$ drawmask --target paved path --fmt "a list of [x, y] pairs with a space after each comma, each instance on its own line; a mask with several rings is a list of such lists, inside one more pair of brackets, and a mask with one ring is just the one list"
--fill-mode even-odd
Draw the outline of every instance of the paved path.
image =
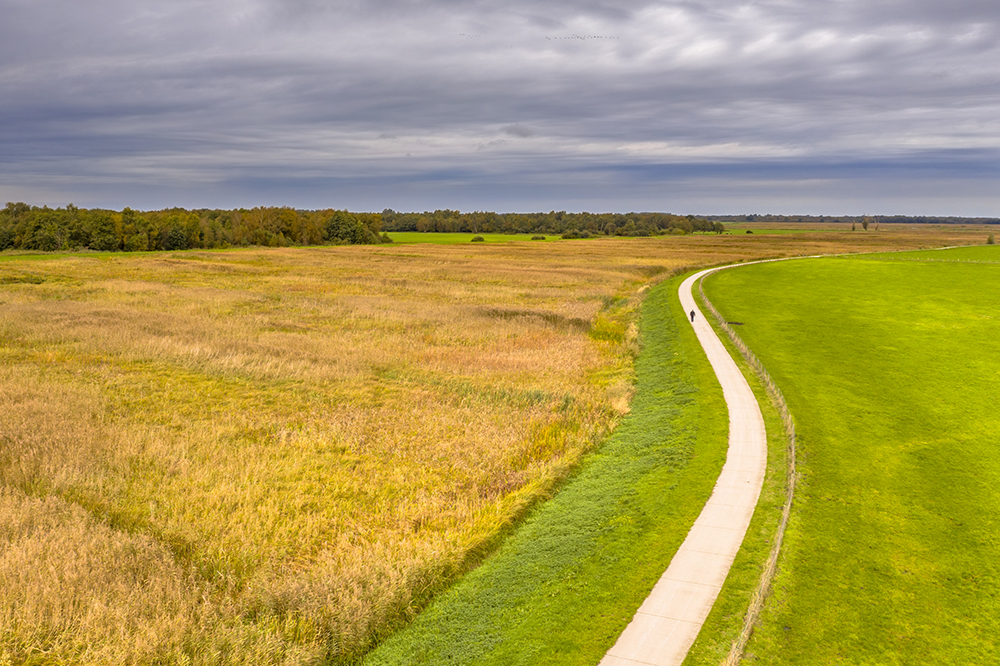
[[743, 375], [695, 303], [691, 290], [696, 280], [715, 269], [709, 269], [691, 276], [682, 283], [678, 294], [685, 312], [695, 311], [694, 329], [722, 386], [730, 417], [727, 459], [710, 498], [665, 572], [616, 643], [607, 653], [599, 666], [671, 666], [681, 664], [701, 628], [725, 580], [751, 519], [760, 491], [766, 467], [766, 435], [759, 406]]

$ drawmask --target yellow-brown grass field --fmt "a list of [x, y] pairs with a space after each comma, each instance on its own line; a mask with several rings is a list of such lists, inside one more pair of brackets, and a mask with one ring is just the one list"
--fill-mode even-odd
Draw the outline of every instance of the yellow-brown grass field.
[[0, 257], [0, 664], [307, 664], [349, 662], [416, 613], [432, 594], [481, 559], [533, 502], [546, 497], [629, 408], [638, 305], [645, 286], [685, 268], [771, 256], [983, 243], [983, 229], [931, 228], [755, 236], [712, 236], [447, 246], [421, 245]]

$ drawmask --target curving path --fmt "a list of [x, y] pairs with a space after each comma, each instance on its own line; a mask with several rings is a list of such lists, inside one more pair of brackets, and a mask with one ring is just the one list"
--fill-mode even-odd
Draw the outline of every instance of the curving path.
[[729, 413], [729, 445], [726, 462], [707, 503], [665, 572], [616, 643], [607, 653], [599, 666], [671, 666], [681, 664], [706, 619], [725, 580], [748, 527], [762, 486], [766, 465], [766, 434], [759, 406], [743, 375], [695, 303], [691, 290], [697, 279], [720, 268], [713, 268], [693, 274], [680, 285], [679, 296], [685, 312], [695, 311], [694, 330], [721, 384]]

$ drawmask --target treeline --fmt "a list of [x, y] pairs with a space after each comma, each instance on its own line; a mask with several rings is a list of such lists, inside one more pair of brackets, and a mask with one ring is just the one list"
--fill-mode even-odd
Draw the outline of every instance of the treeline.
[[601, 236], [644, 236], [701, 232], [722, 233], [725, 229], [722, 222], [664, 213], [527, 213], [461, 212], [452, 209], [408, 214], [387, 209], [380, 213], [354, 213], [344, 210], [303, 211], [285, 207], [261, 207], [250, 209], [227, 210], [175, 208], [157, 211], [82, 209], [72, 205], [54, 209], [9, 202], [0, 212], [0, 251], [7, 249], [54, 251], [84, 249], [103, 251], [143, 251], [246, 246], [275, 246], [341, 244], [373, 244], [391, 241], [386, 231], [543, 234], [574, 238]]
[[81, 209], [71, 205], [56, 209], [32, 206], [22, 203], [9, 203], [0, 212], [0, 250], [15, 249], [51, 251], [85, 249], [101, 251], [143, 251], [244, 246], [274, 246], [340, 244], [373, 244], [390, 241], [381, 231], [382, 220], [379, 214], [350, 212], [343, 210], [302, 211], [284, 207], [225, 210], [186, 210], [180, 208], [143, 212], [126, 208], [120, 212], [100, 209]]
[[460, 212], [456, 210], [441, 210], [419, 213], [404, 213], [386, 209], [381, 214], [384, 231], [390, 231], [493, 233], [558, 235], [566, 237], [588, 237], [600, 235], [635, 236], [648, 236], [669, 233], [724, 232], [724, 224], [690, 216], [681, 216], [664, 213], [569, 213], [565, 212], [533, 213]]

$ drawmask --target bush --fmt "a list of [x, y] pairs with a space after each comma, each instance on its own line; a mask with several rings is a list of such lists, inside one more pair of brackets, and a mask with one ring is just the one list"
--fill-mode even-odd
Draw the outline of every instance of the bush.
[[995, 239], [994, 234], [990, 233], [988, 237], [987, 242], [988, 245], [992, 245], [995, 244]]
[[535, 241], [536, 240], [545, 240], [545, 236], [541, 235], [534, 235], [536, 236], [532, 236], [531, 240]]
[[[175, 225], [168, 232], [164, 244], [164, 249], [169, 250], [183, 250], [188, 248], [188, 239], [184, 229], [179, 226]], [[93, 249], [102, 249], [94, 247], [92, 243]]]
[[755, 233], [751, 230], [746, 230], [746, 234], [752, 234]]
[[393, 242], [390, 236], [386, 233], [382, 233], [381, 237], [382, 243], [391, 243]]
[[478, 236], [474, 236], [471, 240], [471, 242], [485, 242], [485, 240], [482, 236], [476, 235]]

